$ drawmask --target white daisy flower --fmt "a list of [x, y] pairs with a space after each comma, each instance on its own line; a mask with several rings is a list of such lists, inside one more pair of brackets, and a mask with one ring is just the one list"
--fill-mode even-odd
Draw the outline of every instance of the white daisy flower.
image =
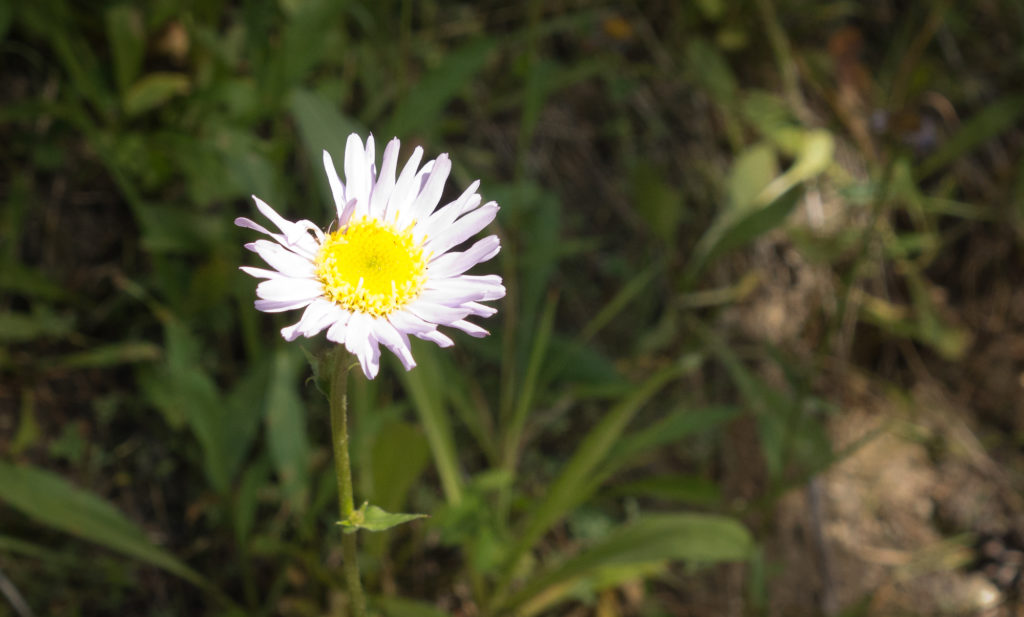
[[376, 167], [372, 135], [364, 145], [355, 133], [347, 141], [344, 165], [346, 183], [342, 183], [328, 151], [322, 156], [337, 210], [337, 220], [326, 233], [309, 220], [288, 221], [254, 195], [257, 208], [281, 231], [277, 234], [246, 218], [237, 218], [234, 224], [264, 233], [272, 239], [255, 241], [244, 246], [259, 255], [272, 269], [241, 267], [246, 273], [265, 280], [257, 286], [255, 308], [266, 313], [305, 308], [300, 321], [282, 330], [283, 337], [290, 342], [300, 336], [311, 337], [326, 329], [327, 340], [342, 344], [357, 357], [366, 376], [371, 379], [379, 373], [380, 343], [395, 353], [407, 371], [415, 366], [409, 343], [409, 334], [447, 348], [454, 342], [437, 328], [446, 325], [480, 338], [488, 332], [466, 318], [492, 316], [497, 310], [481, 303], [505, 296], [500, 275], [465, 275], [471, 267], [494, 257], [501, 249], [497, 235], [485, 236], [461, 253], [451, 250], [479, 232], [494, 219], [499, 208], [495, 201], [482, 205], [476, 180], [456, 200], [437, 209], [452, 164], [445, 153], [419, 167], [424, 151], [418, 146], [399, 174], [397, 168], [400, 141], [394, 138], [385, 148], [379, 175]]

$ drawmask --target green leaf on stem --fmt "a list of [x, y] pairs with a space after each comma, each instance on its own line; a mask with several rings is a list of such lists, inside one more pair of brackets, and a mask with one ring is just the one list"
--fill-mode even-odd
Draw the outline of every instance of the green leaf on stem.
[[365, 501], [360, 508], [352, 512], [348, 520], [339, 521], [338, 524], [342, 526], [345, 533], [354, 533], [360, 529], [374, 532], [382, 531], [413, 520], [426, 517], [426, 514], [390, 513]]

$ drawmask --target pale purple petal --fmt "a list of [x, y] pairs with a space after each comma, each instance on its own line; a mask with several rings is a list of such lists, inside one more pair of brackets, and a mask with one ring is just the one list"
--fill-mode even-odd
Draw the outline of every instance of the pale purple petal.
[[452, 225], [427, 241], [424, 246], [430, 252], [436, 255], [440, 255], [455, 246], [461, 243], [487, 226], [495, 217], [499, 209], [496, 203], [490, 202], [459, 219]]
[[246, 244], [245, 248], [256, 253], [268, 264], [280, 272], [292, 277], [311, 277], [315, 276], [313, 263], [308, 259], [295, 253], [276, 243], [266, 240], [259, 240]]
[[437, 210], [417, 226], [417, 232], [424, 239], [436, 235], [451, 225], [461, 215], [478, 207], [481, 202], [481, 197], [476, 192], [480, 183], [477, 179], [455, 200]]
[[332, 302], [323, 298], [319, 298], [308, 305], [301, 318], [296, 324], [282, 329], [282, 336], [288, 341], [293, 341], [299, 336], [312, 337], [342, 317], [344, 310], [339, 307]]
[[413, 334], [426, 332], [436, 329], [435, 325], [424, 320], [406, 311], [400, 310], [392, 313], [387, 317], [388, 321], [397, 329], [401, 332]]
[[423, 340], [425, 340], [432, 342], [443, 348], [447, 348], [453, 346], [454, 342], [451, 338], [436, 330], [420, 333], [415, 333], [412, 335]]
[[342, 317], [342, 318], [334, 322], [327, 331], [326, 338], [330, 341], [340, 344], [345, 344], [347, 333], [347, 325], [352, 315], [346, 311]]
[[389, 200], [383, 220], [387, 222], [394, 222], [400, 214], [402, 209], [412, 202], [417, 193], [414, 189], [414, 182], [416, 178], [418, 166], [423, 154], [423, 149], [417, 145], [396, 181], [395, 187]]
[[277, 271], [247, 266], [242, 266], [238, 268], [248, 274], [256, 278], [262, 278], [266, 279], [277, 278], [288, 278], [287, 276]]
[[459, 329], [475, 338], [481, 338], [488, 335], [488, 331], [476, 325], [464, 320], [459, 320], [448, 325]]
[[493, 307], [481, 304], [477, 302], [469, 302], [462, 305], [462, 308], [470, 310], [469, 315], [485, 317], [489, 317], [497, 313], [497, 309]]
[[412, 355], [409, 340], [407, 335], [399, 331], [390, 323], [384, 319], [378, 319], [373, 321], [373, 329], [374, 337], [394, 353], [400, 360], [407, 372], [417, 365]]
[[373, 187], [370, 199], [370, 216], [383, 220], [386, 207], [395, 186], [396, 178], [397, 160], [400, 148], [400, 141], [395, 137], [388, 143], [383, 154], [382, 165], [379, 177]]
[[[370, 187], [372, 180], [370, 166], [372, 159], [368, 156], [358, 135], [354, 133], [349, 136], [346, 146], [344, 163], [346, 186], [346, 196], [349, 200], [353, 199], [357, 200], [356, 209], [356, 216], [367, 214]], [[372, 150], [372, 137], [367, 141], [368, 149]]]
[[[282, 234], [272, 232], [250, 219], [243, 217], [237, 217], [234, 222], [237, 226], [254, 230], [269, 236], [283, 246], [299, 254], [312, 259], [314, 258], [319, 245], [316, 240], [304, 234], [300, 238], [298, 243], [293, 244]], [[305, 220], [304, 223], [313, 224]]]
[[298, 300], [305, 299], [309, 301], [323, 295], [323, 287], [319, 280], [312, 279], [279, 278], [266, 280], [257, 285], [257, 294], [259, 298], [267, 300]]
[[369, 379], [374, 379], [379, 369], [379, 363], [380, 353], [377, 341], [373, 336], [373, 318], [365, 313], [353, 313], [348, 325], [345, 343], [346, 349], [358, 358], [364, 373]]
[[309, 299], [296, 299], [274, 300], [259, 299], [255, 301], [254, 305], [257, 310], [270, 313], [281, 312], [302, 308], [308, 305], [312, 301]]
[[464, 275], [454, 278], [427, 281], [426, 287], [428, 291], [424, 291], [421, 297], [429, 293], [428, 299], [437, 300], [438, 297], [448, 296], [460, 304], [469, 301], [487, 301], [502, 298], [506, 292], [500, 276], [496, 275], [475, 276], [471, 275]]
[[419, 318], [431, 323], [442, 325], [450, 323], [464, 318], [469, 315], [471, 309], [460, 307], [454, 307], [434, 302], [426, 301], [421, 297], [408, 305], [405, 310]]
[[492, 259], [500, 250], [500, 241], [497, 235], [490, 235], [476, 242], [466, 252], [449, 252], [436, 258], [429, 263], [427, 270], [431, 278], [445, 278], [460, 275], [476, 264]]
[[349, 200], [346, 198], [344, 185], [341, 181], [331, 156], [327, 150], [323, 150], [323, 162], [330, 186], [336, 209], [339, 220], [343, 217], [343, 212]]
[[409, 212], [410, 222], [425, 219], [433, 212], [440, 200], [443, 190], [451, 169], [451, 162], [447, 154], [441, 154], [436, 160], [421, 191], [411, 206]]

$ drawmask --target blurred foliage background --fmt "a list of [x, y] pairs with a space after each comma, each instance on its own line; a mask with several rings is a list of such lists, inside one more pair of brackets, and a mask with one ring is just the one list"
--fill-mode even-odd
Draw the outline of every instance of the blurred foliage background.
[[298, 316], [267, 316], [252, 310], [255, 283], [236, 268], [255, 259], [241, 248], [252, 234], [231, 225], [258, 194], [287, 217], [328, 222], [334, 206], [319, 161], [323, 148], [339, 157], [352, 130], [453, 156], [452, 196], [479, 177], [484, 198], [499, 201], [500, 270], [510, 291], [484, 340], [458, 336], [455, 349], [416, 348], [419, 368], [407, 374], [394, 362], [374, 382], [352, 382], [356, 495], [389, 509], [430, 513], [432, 518], [361, 539], [363, 573], [375, 612], [394, 617], [505, 615], [1019, 615], [1024, 547], [1024, 288], [1024, 167], [1024, 6], [1017, 2], [747, 0], [498, 2], [316, 0], [99, 2], [6, 0], [0, 14], [0, 615], [346, 615], [326, 410], [303, 355], [323, 349], [323, 339], [286, 346], [276, 331]]

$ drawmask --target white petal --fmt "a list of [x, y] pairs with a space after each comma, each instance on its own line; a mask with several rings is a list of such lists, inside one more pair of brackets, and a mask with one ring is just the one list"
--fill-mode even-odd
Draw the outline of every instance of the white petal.
[[429, 263], [427, 270], [431, 278], [445, 278], [460, 275], [476, 264], [492, 259], [500, 250], [500, 241], [497, 235], [490, 235], [476, 242], [466, 252], [450, 252], [442, 255]]
[[304, 299], [308, 302], [323, 295], [323, 286], [318, 280], [310, 279], [278, 278], [266, 280], [257, 285], [257, 296], [262, 299], [269, 300], [300, 300]]
[[[315, 255], [319, 245], [314, 239], [305, 234], [296, 245], [289, 242], [285, 235], [272, 232], [248, 218], [242, 217], [237, 217], [234, 222], [237, 226], [254, 230], [264, 234], [272, 238], [280, 244], [292, 250], [297, 253], [312, 259]], [[309, 221], [302, 222], [312, 225]]]
[[380, 353], [377, 341], [373, 336], [373, 318], [364, 313], [353, 313], [348, 323], [345, 345], [347, 350], [358, 358], [364, 373], [370, 380], [378, 374]]
[[269, 300], [261, 299], [255, 301], [254, 305], [257, 310], [270, 313], [287, 311], [305, 307], [312, 301], [308, 299], [299, 299]]
[[[356, 209], [356, 216], [365, 215], [368, 210], [369, 193], [372, 180], [370, 166], [373, 160], [369, 158], [358, 135], [354, 133], [349, 136], [346, 145], [344, 167], [347, 186], [346, 196], [349, 200], [353, 199], [357, 200]], [[368, 146], [372, 150], [372, 137], [368, 142]]]
[[412, 355], [409, 341], [407, 335], [398, 331], [391, 323], [384, 319], [376, 319], [373, 323], [373, 327], [374, 337], [382, 343], [398, 357], [407, 371], [416, 366], [416, 363]]
[[459, 219], [455, 223], [432, 238], [427, 240], [424, 246], [428, 251], [436, 255], [440, 255], [474, 235], [489, 224], [495, 217], [499, 209], [496, 203], [490, 202]]
[[311, 277], [315, 276], [313, 263], [308, 259], [295, 253], [276, 243], [266, 240], [259, 240], [245, 245], [244, 247], [258, 254], [268, 264], [280, 272], [292, 277]]
[[340, 344], [345, 344], [347, 335], [347, 325], [352, 315], [346, 311], [345, 312], [341, 319], [334, 322], [327, 331], [326, 338], [330, 341]]
[[282, 336], [288, 341], [293, 341], [301, 335], [307, 337], [314, 336], [340, 318], [344, 310], [328, 300], [320, 298], [309, 304], [297, 324], [282, 329]]
[[[465, 302], [484, 300], [481, 296], [481, 292], [474, 288], [466, 287], [444, 286], [439, 289], [433, 289], [429, 287], [420, 293], [417, 299], [427, 302], [431, 302], [455, 308], [460, 308]], [[455, 279], [447, 279], [441, 283], [445, 283]], [[428, 285], [434, 284], [431, 280]]]
[[437, 328], [434, 324], [427, 322], [412, 314], [406, 311], [396, 311], [388, 316], [388, 320], [398, 331], [410, 334], [414, 334], [428, 332]]
[[349, 200], [345, 197], [345, 188], [339, 177], [331, 156], [327, 150], [323, 150], [323, 162], [335, 203], [339, 221], [343, 216], [343, 212], [345, 207]]
[[430, 301], [426, 301], [421, 297], [408, 305], [405, 310], [422, 319], [430, 323], [444, 325], [464, 318], [469, 315], [471, 309], [460, 307], [454, 307]]
[[464, 320], [459, 320], [448, 325], [459, 329], [475, 338], [481, 338], [486, 336], [490, 333], [488, 331], [476, 325]]
[[277, 271], [247, 266], [242, 266], [238, 268], [251, 276], [258, 278], [270, 279], [273, 278], [289, 278]]
[[343, 227], [348, 224], [352, 216], [355, 212], [356, 206], [358, 202], [354, 199], [351, 199], [340, 212], [338, 220], [339, 227]]
[[[500, 276], [496, 275], [475, 276], [471, 275], [463, 275], [458, 277], [438, 280], [431, 280], [426, 283], [426, 290], [421, 295], [421, 297], [451, 305], [464, 303], [470, 301], [485, 301], [498, 299], [504, 297], [506, 292]], [[454, 300], [447, 301], [443, 298], [450, 298]]]
[[451, 162], [447, 154], [441, 154], [435, 161], [428, 178], [421, 191], [412, 205], [409, 213], [410, 221], [426, 219], [432, 213], [439, 203], [443, 190], [451, 169]]
[[386, 209], [384, 220], [389, 222], [394, 221], [403, 209], [414, 200], [418, 192], [418, 184], [414, 186], [417, 174], [417, 169], [423, 154], [423, 149], [417, 145], [397, 180]]
[[281, 231], [284, 235], [287, 241], [287, 245], [299, 245], [306, 241], [312, 241], [308, 234], [308, 228], [313, 224], [308, 221], [291, 222], [281, 216], [270, 206], [256, 196], [252, 196], [260, 212], [275, 224]]
[[381, 171], [373, 188], [370, 200], [370, 217], [382, 219], [389, 199], [395, 186], [396, 178], [397, 161], [400, 148], [400, 141], [396, 137], [388, 143], [383, 154]]
[[481, 304], [477, 302], [468, 302], [461, 307], [470, 310], [469, 315], [485, 317], [489, 317], [497, 313], [497, 309], [493, 307]]
[[427, 218], [427, 220], [418, 225], [417, 232], [421, 234], [421, 239], [436, 235], [452, 224], [461, 215], [478, 207], [481, 202], [481, 197], [476, 191], [480, 183], [477, 179], [466, 189], [460, 197], [439, 209]]

